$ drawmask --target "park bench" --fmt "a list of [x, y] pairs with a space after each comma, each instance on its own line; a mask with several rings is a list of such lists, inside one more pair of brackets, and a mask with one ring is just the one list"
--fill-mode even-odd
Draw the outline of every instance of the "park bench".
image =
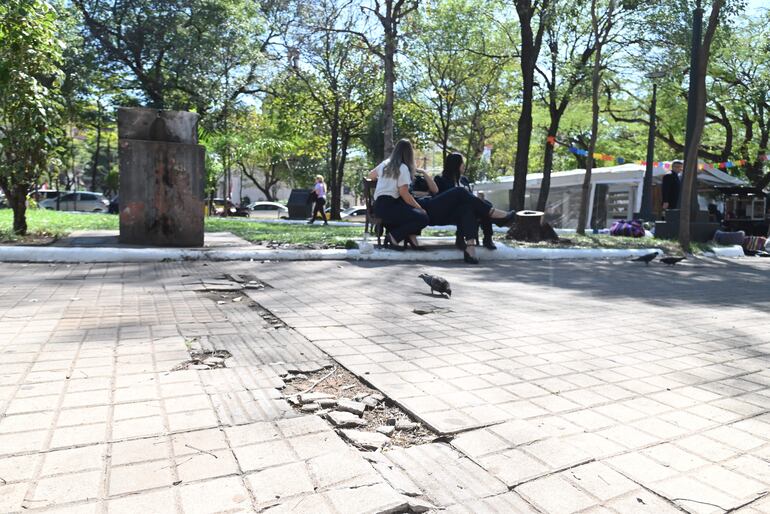
[[366, 177], [362, 179], [362, 186], [363, 194], [366, 210], [365, 233], [376, 235], [378, 247], [383, 243], [381, 242], [384, 232], [384, 227], [381, 218], [377, 217], [374, 212], [373, 203], [373, 195], [376, 188], [377, 180]]
[[362, 179], [362, 187], [366, 210], [365, 229], [365, 234], [373, 234], [377, 236], [377, 242], [378, 246], [381, 246], [381, 241], [384, 231], [382, 220], [375, 215], [373, 207], [373, 195], [377, 184], [377, 180], [366, 177]]

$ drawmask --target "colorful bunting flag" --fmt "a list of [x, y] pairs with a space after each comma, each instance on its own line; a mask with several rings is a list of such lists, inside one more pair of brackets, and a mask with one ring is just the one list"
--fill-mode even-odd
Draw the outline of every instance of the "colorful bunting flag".
[[[568, 151], [576, 155], [587, 157], [589, 154], [587, 150], [581, 149], [567, 144], [561, 143], [553, 136], [547, 136], [547, 143], [553, 145], [560, 144], [558, 145], [566, 146]], [[729, 161], [717, 163], [710, 163], [713, 167], [721, 169], [727, 169], [746, 165], [748, 161], [742, 159], [735, 161]], [[594, 153], [592, 157], [596, 160], [614, 161], [618, 164], [623, 164], [627, 162], [625, 158], [599, 153]], [[654, 167], [662, 166], [666, 169], [670, 169], [672, 163], [668, 162], [653, 162]], [[757, 157], [762, 162], [770, 160], [770, 154], [762, 154]], [[637, 164], [646, 165], [646, 161], [636, 161]], [[698, 170], [703, 170], [705, 165], [699, 164]]]

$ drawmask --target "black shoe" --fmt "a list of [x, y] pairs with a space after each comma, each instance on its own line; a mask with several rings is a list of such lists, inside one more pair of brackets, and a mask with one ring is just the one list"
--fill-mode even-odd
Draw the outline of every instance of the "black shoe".
[[404, 249], [408, 248], [414, 250], [421, 251], [425, 251], [425, 247], [418, 245], [411, 241], [412, 240], [408, 238], [404, 240]]
[[308, 224], [314, 224], [314, 220], [311, 220], [306, 223]]
[[491, 221], [500, 227], [505, 227], [510, 225], [514, 220], [516, 215], [515, 211], [509, 211], [505, 217], [501, 218], [493, 218]]
[[466, 249], [463, 253], [464, 262], [466, 263], [473, 264], [479, 264], [479, 259], [470, 255], [467, 251]]
[[398, 251], [403, 251], [406, 249], [396, 242], [390, 234], [386, 234], [383, 243], [383, 247]]
[[466, 247], [466, 245], [462, 237], [456, 237], [455, 243], [455, 247], [461, 250], [464, 250]]
[[329, 225], [327, 224], [329, 223], [325, 221], [323, 224], [325, 226]]
[[486, 236], [483, 238], [483, 242], [482, 246], [490, 250], [496, 250], [497, 248], [491, 236]]

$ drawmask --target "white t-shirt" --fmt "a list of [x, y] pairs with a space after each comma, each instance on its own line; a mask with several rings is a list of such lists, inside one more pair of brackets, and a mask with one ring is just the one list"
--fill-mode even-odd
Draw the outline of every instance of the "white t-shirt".
[[409, 186], [411, 182], [411, 176], [408, 167], [402, 163], [399, 169], [400, 172], [398, 178], [386, 177], [383, 175], [384, 169], [389, 161], [389, 159], [379, 164], [375, 169], [378, 179], [374, 195], [374, 200], [381, 196], [390, 196], [394, 198], [399, 198], [398, 188], [404, 185]]
[[316, 182], [314, 186], [314, 189], [318, 198], [325, 198], [326, 195], [324, 183]]

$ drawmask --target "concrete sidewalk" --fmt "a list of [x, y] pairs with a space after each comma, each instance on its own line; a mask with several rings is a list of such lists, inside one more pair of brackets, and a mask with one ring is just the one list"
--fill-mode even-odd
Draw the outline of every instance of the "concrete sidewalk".
[[[621, 262], [502, 262], [469, 268], [445, 263], [285, 262], [70, 264], [7, 264], [0, 271], [0, 512], [420, 512], [607, 513], [770, 512], [770, 317], [770, 290], [764, 287], [770, 268], [763, 259], [735, 262], [699, 261], [672, 268]], [[380, 452], [359, 451], [320, 417], [291, 408], [283, 392], [288, 377], [337, 364], [346, 367], [435, 431], [436, 439], [406, 447], [386, 444]], [[417, 275], [422, 270], [446, 277], [454, 287], [451, 300], [432, 296]], [[210, 349], [230, 352], [223, 368], [189, 364], [192, 354]]]

